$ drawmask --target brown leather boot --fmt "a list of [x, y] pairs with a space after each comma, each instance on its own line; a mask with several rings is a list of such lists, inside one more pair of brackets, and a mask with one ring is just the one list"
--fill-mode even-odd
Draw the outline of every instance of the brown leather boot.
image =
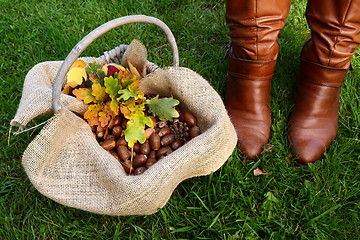
[[347, 73], [349, 68], [351, 58], [360, 42], [360, 0], [328, 0], [325, 5], [322, 0], [309, 0], [306, 13], [307, 20], [311, 30], [311, 39], [306, 42], [303, 48], [301, 56], [300, 70], [297, 79], [297, 90], [295, 102], [295, 107], [291, 115], [289, 123], [289, 139], [291, 143], [291, 147], [298, 158], [297, 161], [302, 164], [312, 163], [320, 159], [323, 154], [335, 137], [338, 125], [338, 113], [340, 89]]
[[261, 152], [263, 147], [268, 141], [270, 133], [271, 118], [269, 97], [270, 91], [270, 84], [277, 58], [279, 47], [277, 40], [279, 32], [284, 26], [291, 4], [291, 0], [274, 1], [262, 0], [227, 0], [226, 19], [230, 31], [231, 45], [229, 53], [229, 64], [225, 97], [225, 104], [231, 119], [236, 129], [240, 148], [249, 159], [255, 159]]

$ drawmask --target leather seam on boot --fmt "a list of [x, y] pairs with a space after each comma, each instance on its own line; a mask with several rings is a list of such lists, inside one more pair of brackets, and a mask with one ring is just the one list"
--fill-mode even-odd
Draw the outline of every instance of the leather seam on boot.
[[[232, 77], [239, 78], [241, 78], [241, 80], [258, 81], [271, 81], [272, 76], [273, 78], [273, 74], [271, 75], [264, 76], [258, 77], [260, 76], [246, 75], [232, 72], [228, 72], [228, 75]], [[262, 79], [264, 80], [261, 80]]]
[[306, 82], [317, 85], [325, 87], [338, 88], [342, 88], [340, 87], [344, 84], [340, 83], [333, 83], [317, 81], [310, 78], [306, 76], [301, 74], [302, 78], [302, 79], [298, 81], [302, 82]]
[[[346, 77], [346, 75], [348, 71], [348, 69], [340, 68], [334, 68], [326, 66], [313, 62], [303, 59], [301, 59], [300, 68], [300, 76], [301, 76], [299, 80], [302, 81], [311, 83], [323, 86], [337, 88], [341, 88]], [[326, 79], [331, 81], [320, 81], [323, 79], [320, 77], [326, 77]], [[314, 74], [312, 73], [317, 73], [318, 74]]]
[[229, 60], [238, 61], [246, 63], [248, 63], [262, 65], [270, 65], [274, 64], [275, 65], [277, 61], [277, 59], [271, 60], [256, 60], [244, 59], [235, 57], [230, 54], [229, 55]]
[[313, 65], [315, 65], [315, 67], [317, 67], [321, 68], [326, 71], [348, 71], [348, 68], [341, 68], [331, 67], [314, 62], [310, 61], [309, 61], [303, 58], [301, 58], [300, 61]]

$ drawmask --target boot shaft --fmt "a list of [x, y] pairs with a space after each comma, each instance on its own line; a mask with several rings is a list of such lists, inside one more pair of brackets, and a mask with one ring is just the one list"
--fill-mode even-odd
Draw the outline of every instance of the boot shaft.
[[357, 47], [360, 43], [360, 0], [327, 0], [326, 3], [322, 0], [309, 0], [307, 5], [306, 16], [311, 32], [311, 39], [304, 47], [302, 53], [302, 59], [320, 64], [328, 67], [339, 68], [349, 68], [351, 56], [354, 54]]
[[226, 8], [226, 20], [230, 31], [229, 34], [232, 40], [232, 54], [237, 58], [252, 60], [275, 60], [278, 54], [279, 48], [277, 41], [278, 34], [285, 24], [289, 11], [291, 3], [291, 0], [272, 1], [273, 0], [228, 0]]

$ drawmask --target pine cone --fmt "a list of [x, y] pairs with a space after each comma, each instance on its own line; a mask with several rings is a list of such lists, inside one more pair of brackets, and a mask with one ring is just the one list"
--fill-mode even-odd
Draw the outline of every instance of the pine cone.
[[189, 129], [188, 125], [184, 122], [179, 121], [179, 119], [174, 119], [174, 120], [170, 125], [170, 130], [173, 135], [174, 135], [175, 139], [175, 140], [179, 140], [184, 142], [189, 139]]

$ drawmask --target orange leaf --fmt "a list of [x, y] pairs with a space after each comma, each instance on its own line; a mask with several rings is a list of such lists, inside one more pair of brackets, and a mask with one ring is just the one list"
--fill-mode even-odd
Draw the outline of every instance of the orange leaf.
[[82, 60], [76, 60], [72, 65], [70, 68], [70, 69], [73, 68], [85, 68], [86, 66], [85, 62]]
[[69, 86], [67, 83], [64, 87], [65, 88], [61, 91], [63, 94], [67, 94], [68, 95], [70, 91]]
[[74, 88], [73, 93], [79, 101], [84, 101], [85, 104], [88, 104], [92, 102], [96, 103], [96, 100], [92, 94], [89, 89], [85, 88], [78, 88], [80, 89], [75, 89]]
[[104, 111], [105, 111], [113, 118], [115, 118], [117, 114], [111, 109], [110, 104], [108, 101], [105, 106], [104, 104]]
[[129, 115], [130, 113], [131, 115], [131, 112], [128, 108], [127, 106], [123, 105], [121, 105], [120, 108], [121, 113], [125, 116]]
[[111, 119], [111, 117], [106, 111], [103, 111], [99, 112], [99, 120], [101, 127], [104, 127], [105, 128], [108, 124]]
[[87, 119], [89, 125], [91, 126], [95, 126], [100, 124], [99, 119], [99, 117], [97, 117], [93, 118]]
[[99, 111], [103, 110], [102, 109], [102, 105], [98, 104], [91, 104], [93, 105], [89, 105], [88, 109], [84, 114], [84, 118], [88, 120], [93, 119], [91, 118], [95, 118], [99, 116]]

